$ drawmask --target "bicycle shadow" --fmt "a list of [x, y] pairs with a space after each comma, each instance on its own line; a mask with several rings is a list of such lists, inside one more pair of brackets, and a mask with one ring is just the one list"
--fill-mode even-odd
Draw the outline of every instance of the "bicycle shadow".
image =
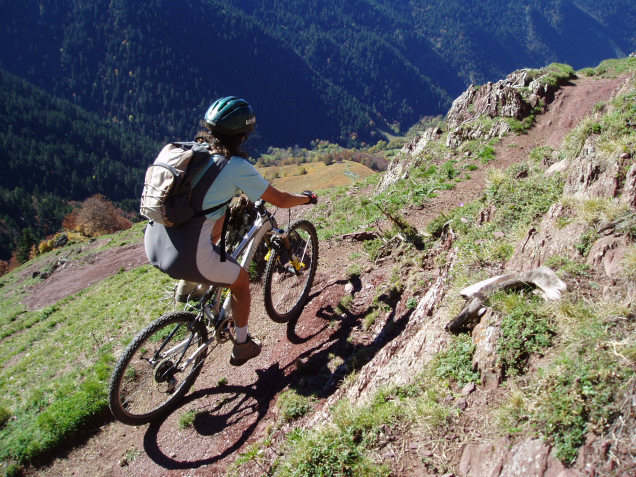
[[[252, 384], [244, 386], [220, 386], [199, 390], [185, 397], [180, 407], [205, 397], [217, 396], [221, 399], [203, 412], [197, 412], [192, 425], [200, 437], [217, 437], [222, 448], [214, 455], [196, 460], [179, 460], [162, 450], [159, 443], [159, 434], [167, 417], [150, 425], [144, 437], [144, 448], [148, 456], [158, 465], [168, 470], [189, 469], [218, 463], [242, 448], [254, 433], [259, 423], [266, 417], [277, 395], [286, 388], [294, 389], [298, 394], [324, 398], [329, 397], [347, 375], [354, 372], [370, 361], [387, 344], [404, 330], [413, 311], [409, 310], [396, 318], [396, 313], [399, 297], [386, 297], [385, 301], [391, 308], [380, 331], [370, 343], [352, 343], [349, 338], [373, 305], [356, 313], [349, 310], [336, 310], [330, 304], [317, 309], [316, 316], [325, 320], [325, 324], [306, 336], [299, 336], [297, 329], [299, 319], [287, 322], [287, 337], [291, 343], [298, 344], [304, 343], [322, 334], [324, 337], [300, 354], [289, 364], [281, 368], [277, 361], [265, 369], [257, 370], [257, 379]], [[340, 280], [327, 285], [310, 296], [310, 301], [318, 296], [328, 287], [345, 283], [349, 280]], [[338, 367], [331, 366], [335, 357], [343, 361]], [[213, 447], [215, 443], [210, 442], [208, 448]]]
[[245, 420], [251, 421], [240, 433], [233, 443], [216, 455], [196, 460], [181, 461], [174, 457], [167, 455], [159, 446], [159, 433], [168, 416], [151, 424], [144, 435], [144, 449], [147, 455], [158, 465], [169, 470], [188, 469], [215, 464], [237, 451], [246, 443], [258, 424], [267, 413], [276, 394], [282, 390], [275, 386], [271, 386], [272, 382], [279, 382], [284, 379], [284, 374], [280, 367], [275, 363], [265, 370], [257, 370], [258, 379], [252, 384], [245, 386], [220, 386], [213, 388], [203, 389], [187, 395], [181, 403], [180, 407], [202, 398], [217, 395], [228, 395], [204, 412], [198, 412], [195, 416], [193, 427], [200, 436], [213, 436], [235, 426], [239, 427]]

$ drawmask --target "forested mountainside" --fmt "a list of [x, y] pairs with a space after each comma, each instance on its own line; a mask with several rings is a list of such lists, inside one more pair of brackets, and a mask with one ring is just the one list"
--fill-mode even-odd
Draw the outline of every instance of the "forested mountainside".
[[63, 217], [70, 210], [68, 201], [82, 200], [92, 195], [100, 193], [115, 201], [129, 200], [140, 194], [145, 167], [152, 159], [152, 155], [157, 149], [157, 144], [139, 135], [131, 134], [119, 125], [110, 123], [94, 113], [89, 113], [67, 101], [54, 97], [42, 90], [0, 69], [0, 162], [2, 166], [0, 177], [0, 259], [7, 259], [16, 242], [23, 238], [39, 238], [58, 231]]
[[273, 3], [260, 0], [147, 0], [74, 0], [66, 3], [49, 0], [1, 1], [2, 27], [0, 31], [0, 66], [111, 121], [158, 139], [191, 135], [208, 102], [217, 95], [240, 94], [254, 103], [260, 124], [253, 142], [254, 147], [304, 145], [316, 138], [345, 142], [376, 142], [381, 131], [406, 129], [421, 116], [445, 113], [452, 99], [470, 83], [480, 83], [500, 77], [515, 68], [543, 66], [556, 60], [579, 67], [597, 64], [602, 58], [622, 56], [636, 48], [636, 6], [628, 0], [531, 1], [491, 2], [379, 0], [281, 0]]
[[306, 146], [316, 138], [351, 146], [376, 143], [388, 133], [400, 135], [422, 117], [446, 113], [452, 99], [470, 83], [482, 83], [502, 76], [514, 68], [543, 66], [556, 60], [579, 67], [597, 64], [602, 58], [622, 56], [636, 48], [636, 6], [627, 0], [534, 1], [488, 2], [380, 0], [280, 0], [272, 3], [259, 0], [144, 0], [75, 0], [64, 2], [49, 0], [15, 2], [0, 0], [0, 71], [3, 98], [1, 116], [2, 157], [5, 167], [0, 183], [0, 259], [5, 259], [20, 238], [33, 241], [57, 230], [69, 200], [82, 200], [99, 192], [116, 202], [137, 200], [145, 166], [163, 141], [191, 137], [210, 101], [219, 95], [236, 94], [246, 97], [257, 110], [258, 126], [247, 146], [256, 156], [270, 146]]

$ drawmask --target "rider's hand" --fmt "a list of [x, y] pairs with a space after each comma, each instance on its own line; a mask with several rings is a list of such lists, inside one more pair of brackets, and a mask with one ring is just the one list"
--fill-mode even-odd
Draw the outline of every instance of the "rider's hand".
[[306, 203], [309, 204], [316, 204], [318, 200], [318, 196], [314, 193], [310, 191], [306, 190], [301, 193], [309, 198], [309, 201]]

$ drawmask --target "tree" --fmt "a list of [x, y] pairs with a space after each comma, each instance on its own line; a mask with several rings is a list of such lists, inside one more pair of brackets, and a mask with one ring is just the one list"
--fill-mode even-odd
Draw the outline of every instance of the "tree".
[[18, 240], [15, 253], [16, 253], [16, 257], [19, 263], [23, 263], [29, 260], [32, 247], [38, 242], [33, 230], [29, 227], [23, 229], [20, 237]]
[[101, 194], [97, 194], [87, 199], [82, 203], [81, 207], [72, 211], [64, 220], [64, 224], [66, 227], [81, 233], [86, 236], [93, 237], [126, 229], [131, 227], [132, 223], [124, 216], [124, 212], [115, 206]]

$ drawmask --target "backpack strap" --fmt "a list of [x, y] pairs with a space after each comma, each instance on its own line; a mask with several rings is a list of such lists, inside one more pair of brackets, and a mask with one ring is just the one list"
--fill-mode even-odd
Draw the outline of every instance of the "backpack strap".
[[[192, 195], [197, 197], [198, 204], [201, 204], [204, 195], [214, 182], [220, 173], [230, 160], [227, 156], [223, 156], [219, 162], [214, 161], [214, 160], [208, 163], [208, 168], [195, 186], [198, 193]], [[228, 214], [225, 214], [224, 222], [223, 222], [220, 246], [220, 262], [226, 262], [225, 238], [228, 222]], [[206, 215], [216, 211], [226, 206], [231, 202], [232, 198], [231, 198], [226, 201], [213, 207], [205, 209], [195, 212], [194, 216], [198, 217]]]

